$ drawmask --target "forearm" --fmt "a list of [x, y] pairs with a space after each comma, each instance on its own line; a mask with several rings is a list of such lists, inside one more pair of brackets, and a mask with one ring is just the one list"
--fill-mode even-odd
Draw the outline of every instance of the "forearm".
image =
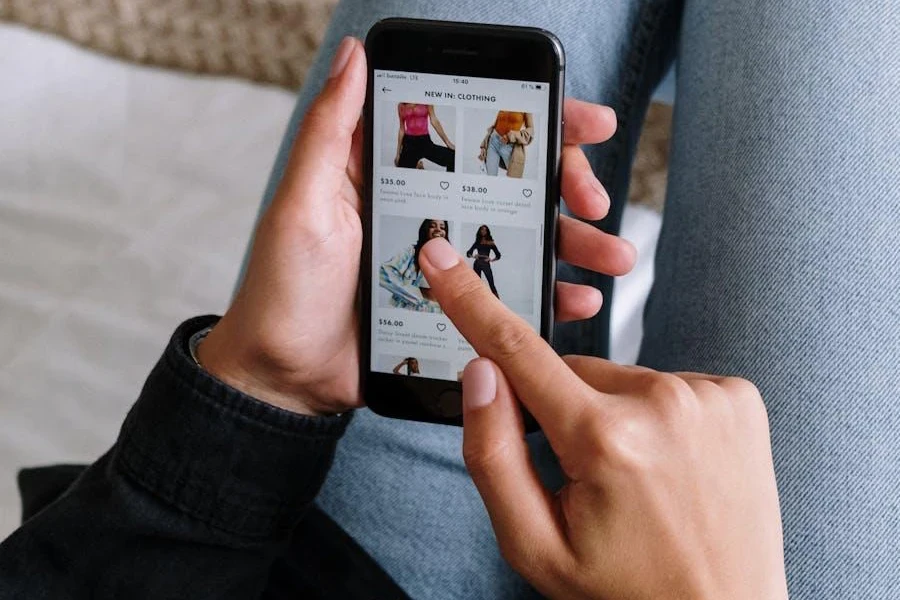
[[444, 130], [440, 121], [436, 115], [434, 110], [432, 106], [429, 110], [429, 117], [431, 124], [435, 131], [444, 143], [448, 147], [452, 145], [452, 143]]
[[258, 596], [267, 580], [268, 570], [320, 488], [349, 417], [305, 417], [264, 404], [219, 382], [194, 364], [186, 348], [189, 335], [215, 319], [193, 319], [178, 329], [129, 414], [113, 448], [85, 472], [66, 493], [0, 544], [0, 597], [107, 598], [117, 597], [140, 598], [184, 597], [199, 598], [246, 598]]
[[435, 130], [441, 139], [444, 143], [448, 147], [452, 145], [451, 141], [438, 121], [435, 121], [433, 124]]

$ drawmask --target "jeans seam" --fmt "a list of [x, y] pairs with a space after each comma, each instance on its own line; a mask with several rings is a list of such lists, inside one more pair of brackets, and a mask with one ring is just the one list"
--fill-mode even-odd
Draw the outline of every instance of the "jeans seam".
[[[617, 91], [617, 129], [612, 141], [613, 147], [601, 169], [600, 178], [606, 186], [611, 183], [622, 158], [623, 153], [627, 151], [628, 127], [634, 117], [633, 110], [638, 87], [646, 71], [647, 61], [653, 42], [658, 36], [667, 2], [662, 1], [642, 5], [632, 38], [634, 42], [630, 45], [623, 74], [622, 82]], [[589, 347], [581, 346], [581, 340], [575, 345], [592, 353], [597, 353], [595, 340], [603, 328], [596, 318], [586, 321], [585, 339], [591, 340]], [[594, 284], [599, 284], [600, 275], [593, 275]], [[607, 323], [606, 330], [607, 339], [612, 334]], [[625, 197], [621, 202], [627, 202]]]
[[660, 2], [642, 6], [635, 30], [634, 42], [631, 46], [626, 63], [625, 75], [618, 91], [619, 116], [617, 132], [614, 138], [616, 144], [610, 160], [604, 163], [601, 179], [607, 183], [615, 173], [625, 149], [627, 138], [628, 126], [634, 118], [633, 109], [639, 83], [643, 80], [647, 66], [647, 61], [653, 41], [658, 35], [667, 3]]

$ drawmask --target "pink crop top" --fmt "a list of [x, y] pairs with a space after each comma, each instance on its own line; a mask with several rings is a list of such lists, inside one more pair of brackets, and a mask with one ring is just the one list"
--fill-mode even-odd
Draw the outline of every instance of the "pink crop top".
[[398, 108], [399, 115], [402, 120], [405, 134], [415, 136], [424, 135], [428, 135], [428, 106], [423, 104], [401, 104]]

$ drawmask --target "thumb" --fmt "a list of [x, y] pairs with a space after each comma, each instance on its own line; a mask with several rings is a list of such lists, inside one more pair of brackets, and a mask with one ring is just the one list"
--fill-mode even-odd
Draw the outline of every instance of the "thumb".
[[279, 192], [280, 198], [289, 198], [305, 216], [319, 220], [334, 212], [322, 210], [323, 205], [332, 204], [335, 196], [342, 190], [350, 160], [353, 135], [359, 121], [365, 99], [367, 74], [365, 53], [360, 41], [351, 37], [345, 37], [333, 56], [330, 74], [322, 90], [309, 107], [299, 129]]
[[517, 571], [535, 574], [535, 568], [550, 565], [566, 555], [564, 538], [554, 512], [552, 497], [544, 487], [531, 460], [525, 440], [522, 414], [513, 392], [501, 370], [488, 358], [477, 358], [468, 364], [463, 375], [464, 434], [463, 453], [466, 465], [488, 511], [502, 554]]

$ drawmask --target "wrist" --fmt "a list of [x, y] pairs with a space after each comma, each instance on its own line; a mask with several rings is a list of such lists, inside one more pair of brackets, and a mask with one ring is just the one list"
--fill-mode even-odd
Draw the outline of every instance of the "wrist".
[[315, 402], [305, 396], [301, 391], [293, 389], [265, 366], [264, 355], [249, 348], [228, 332], [227, 325], [221, 320], [197, 344], [192, 353], [201, 368], [227, 385], [256, 399], [271, 405], [296, 413], [311, 416], [322, 416], [335, 413], [317, 407]]

